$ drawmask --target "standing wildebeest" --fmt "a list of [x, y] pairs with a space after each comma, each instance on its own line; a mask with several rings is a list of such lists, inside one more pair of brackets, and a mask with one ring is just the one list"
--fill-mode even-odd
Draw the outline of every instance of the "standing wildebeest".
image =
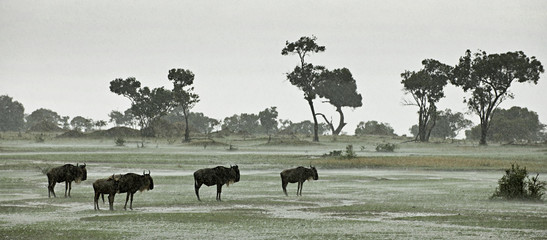
[[284, 170], [280, 173], [282, 182], [282, 188], [286, 196], [288, 196], [286, 189], [287, 183], [298, 183], [297, 190], [297, 196], [302, 194], [302, 188], [304, 181], [309, 180], [313, 178], [314, 180], [318, 180], [318, 174], [316, 168], [312, 166], [309, 167], [311, 168], [307, 168], [301, 166], [291, 169]]
[[119, 182], [121, 175], [112, 175], [111, 177], [104, 179], [100, 179], [96, 180], [93, 184], [94, 194], [94, 209], [96, 210], [100, 210], [99, 207], [98, 201], [100, 196], [102, 195], [103, 202], [104, 204], [104, 194], [109, 194], [108, 198], [109, 202], [109, 209], [113, 211], [113, 204], [115, 195], [118, 191]]
[[237, 165], [229, 167], [218, 166], [214, 168], [207, 168], [198, 170], [194, 172], [195, 188], [195, 192], [197, 197], [199, 201], [201, 201], [199, 195], [199, 188], [204, 184], [207, 186], [217, 185], [217, 191], [216, 200], [221, 202], [221, 196], [222, 186], [226, 183], [228, 187], [232, 183], [239, 182], [240, 178], [240, 172]]
[[49, 170], [46, 174], [48, 178], [48, 199], [52, 192], [55, 198], [56, 196], [54, 189], [56, 183], [65, 182], [65, 197], [67, 197], [67, 190], [68, 192], [68, 197], [70, 197], [71, 185], [72, 181], [76, 181], [77, 184], [87, 179], [87, 174], [86, 165], [84, 162], [84, 165], [78, 166], [78, 164], [75, 166], [71, 164], [67, 164], [60, 167], [53, 168]]
[[150, 170], [147, 175], [143, 170], [143, 175], [139, 175], [134, 173], [129, 173], [122, 175], [119, 181], [118, 187], [119, 193], [123, 193], [127, 192], [126, 201], [125, 200], [124, 210], [126, 210], [127, 203], [130, 197], [131, 198], [130, 209], [133, 210], [132, 207], [133, 197], [134, 193], [138, 191], [151, 190], [154, 188], [153, 180], [150, 174]]

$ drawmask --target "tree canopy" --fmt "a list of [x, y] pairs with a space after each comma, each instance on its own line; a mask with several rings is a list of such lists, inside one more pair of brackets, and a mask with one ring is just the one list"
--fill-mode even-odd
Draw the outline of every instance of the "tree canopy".
[[358, 124], [355, 130], [355, 135], [359, 136], [364, 135], [385, 135], [390, 136], [395, 135], [394, 133], [394, 129], [387, 123], [382, 123], [372, 120], [374, 121], [367, 121], [366, 123], [362, 121]]
[[17, 101], [15, 101], [10, 97], [6, 95], [2, 95], [0, 98], [0, 131], [21, 131], [24, 127], [24, 108], [23, 104], [22, 104]]
[[278, 125], [277, 118], [278, 116], [277, 107], [271, 107], [259, 112], [258, 116], [259, 118], [260, 124], [265, 132], [267, 133], [265, 134], [271, 134], [272, 132], [276, 132], [278, 129]]
[[357, 91], [356, 81], [353, 77], [349, 69], [345, 68], [337, 69], [331, 71], [326, 69], [321, 73], [319, 79], [315, 85], [316, 92], [321, 97], [327, 99], [328, 102], [335, 107], [340, 116], [340, 120], [337, 128], [335, 129], [332, 123], [328, 121], [324, 115], [325, 120], [330, 126], [334, 135], [339, 135], [345, 125], [346, 125], [344, 115], [342, 111], [342, 107], [347, 107], [356, 108], [362, 106], [362, 96]]
[[[490, 128], [486, 137], [492, 141], [500, 142], [533, 141], [542, 140], [542, 132], [546, 126], [540, 122], [537, 113], [521, 107], [514, 106], [509, 109], [497, 109], [496, 112], [492, 118], [490, 124]], [[480, 124], [471, 129], [467, 134], [467, 138], [474, 140], [480, 139]]]
[[62, 120], [58, 113], [48, 109], [41, 108], [34, 111], [26, 117], [26, 123], [29, 130], [34, 131], [58, 131], [62, 129], [59, 126]]
[[451, 83], [462, 88], [466, 92], [471, 92], [471, 96], [464, 99], [470, 110], [479, 116], [480, 120], [481, 135], [480, 140], [481, 145], [487, 145], [487, 136], [490, 126], [490, 122], [499, 104], [508, 98], [514, 98], [510, 90], [511, 85], [515, 82], [521, 83], [526, 82], [537, 84], [541, 74], [544, 70], [541, 62], [534, 57], [528, 58], [522, 51], [510, 52], [499, 54], [488, 54], [482, 50], [472, 55], [471, 50], [467, 50], [464, 56], [461, 57], [457, 66], [456, 66], [450, 79]]

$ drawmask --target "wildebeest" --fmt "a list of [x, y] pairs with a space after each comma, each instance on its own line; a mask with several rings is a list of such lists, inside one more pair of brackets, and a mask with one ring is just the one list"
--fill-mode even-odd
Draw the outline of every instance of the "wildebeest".
[[82, 165], [77, 165], [75, 166], [71, 164], [66, 164], [62, 166], [50, 169], [47, 173], [48, 181], [48, 199], [51, 195], [52, 192], [55, 198], [56, 196], [54, 189], [56, 183], [65, 182], [65, 197], [67, 197], [67, 190], [68, 192], [68, 197], [70, 197], [71, 185], [72, 181], [79, 183], [87, 179], [87, 175], [86, 164]]
[[124, 210], [126, 210], [128, 200], [131, 198], [130, 209], [133, 210], [132, 205], [134, 193], [138, 191], [151, 190], [154, 188], [153, 180], [150, 174], [150, 170], [147, 175], [143, 170], [143, 175], [139, 175], [134, 173], [129, 173], [122, 175], [119, 181], [118, 188], [120, 193], [127, 193], [126, 199], [124, 207]]
[[113, 204], [115, 195], [118, 191], [119, 181], [121, 177], [121, 175], [113, 175], [108, 178], [104, 179], [100, 179], [96, 180], [93, 184], [94, 194], [94, 209], [96, 210], [100, 210], [99, 207], [98, 201], [100, 196], [102, 196], [103, 204], [104, 202], [104, 194], [109, 194], [108, 198], [109, 202], [109, 209], [113, 211]]
[[283, 170], [280, 174], [282, 182], [282, 188], [286, 196], [288, 196], [286, 189], [287, 183], [298, 183], [297, 190], [297, 196], [302, 194], [302, 187], [303, 183], [307, 180], [313, 179], [314, 180], [318, 180], [318, 174], [316, 168], [311, 165], [309, 169], [302, 166], [298, 166], [300, 167], [289, 169]]
[[237, 165], [233, 166], [230, 166], [230, 168], [219, 166], [212, 168], [208, 168], [200, 169], [194, 172], [195, 188], [195, 192], [197, 197], [199, 201], [201, 201], [199, 195], [199, 188], [204, 184], [207, 186], [217, 185], [217, 189], [216, 200], [221, 202], [221, 195], [222, 187], [225, 183], [228, 187], [232, 183], [239, 182], [240, 178], [240, 172]]

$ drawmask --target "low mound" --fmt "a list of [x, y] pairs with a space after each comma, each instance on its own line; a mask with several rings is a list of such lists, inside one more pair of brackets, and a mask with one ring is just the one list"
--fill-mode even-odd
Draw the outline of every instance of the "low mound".
[[95, 131], [86, 135], [86, 136], [91, 137], [140, 137], [140, 132], [141, 131], [126, 127], [114, 127], [107, 130], [103, 130]]
[[319, 145], [319, 143], [303, 140], [296, 138], [273, 138], [268, 142], [261, 145], [268, 146], [312, 146]]
[[205, 146], [203, 147], [210, 146], [227, 146], [228, 144], [222, 142], [218, 142], [213, 139], [195, 139], [197, 140], [192, 140], [189, 144], [189, 145], [196, 146]]
[[85, 134], [81, 132], [74, 130], [69, 130], [60, 135], [56, 136], [56, 138], [80, 138], [85, 136]]

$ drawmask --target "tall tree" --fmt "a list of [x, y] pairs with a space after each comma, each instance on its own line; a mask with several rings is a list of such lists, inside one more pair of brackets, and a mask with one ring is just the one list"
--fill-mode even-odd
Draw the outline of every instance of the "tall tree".
[[17, 101], [13, 101], [13, 99], [7, 95], [2, 95], [0, 98], [0, 131], [19, 131], [23, 129], [24, 125], [24, 109], [23, 105]]
[[480, 119], [481, 135], [479, 145], [487, 145], [487, 136], [491, 120], [496, 109], [505, 99], [514, 97], [509, 89], [514, 82], [522, 83], [527, 82], [537, 84], [541, 73], [545, 72], [541, 62], [534, 57], [528, 58], [522, 51], [510, 52], [499, 54], [488, 54], [482, 50], [472, 55], [471, 50], [467, 50], [464, 56], [460, 58], [451, 78], [451, 83], [462, 88], [466, 92], [471, 92], [471, 96], [464, 99], [471, 111], [478, 115]]
[[321, 46], [316, 43], [317, 38], [314, 36], [310, 37], [304, 36], [294, 42], [290, 42], [286, 41], [286, 44], [281, 53], [282, 55], [297, 54], [300, 61], [300, 66], [297, 66], [291, 73], [287, 73], [287, 78], [291, 83], [293, 85], [297, 87], [304, 92], [304, 99], [307, 101], [311, 111], [314, 122], [314, 134], [313, 141], [317, 142], [319, 141], [318, 134], [318, 128], [319, 128], [313, 101], [316, 97], [315, 86], [316, 81], [319, 79], [320, 73], [324, 68], [321, 66], [315, 66], [310, 63], [306, 63], [305, 58], [307, 56], [311, 53], [316, 53], [325, 51], [325, 46]]
[[446, 85], [452, 68], [451, 67], [433, 59], [426, 59], [422, 61], [423, 68], [417, 72], [413, 71], [406, 71], [401, 74], [404, 91], [412, 96], [413, 102], [408, 100], [406, 104], [418, 106], [418, 134], [417, 138], [422, 142], [426, 142], [429, 141], [430, 133], [435, 125], [437, 109], [436, 104], [440, 99], [444, 97], [444, 88]]
[[168, 79], [173, 82], [173, 89], [174, 99], [178, 106], [180, 106], [185, 120], [185, 132], [184, 141], [189, 142], [190, 138], [189, 121], [190, 111], [199, 100], [199, 96], [197, 94], [193, 93], [194, 87], [191, 86], [194, 80], [194, 74], [190, 70], [180, 69], [170, 69], [168, 75]]
[[356, 108], [362, 106], [362, 96], [357, 91], [356, 81], [353, 77], [350, 71], [346, 68], [332, 70], [334, 71], [324, 70], [321, 74], [319, 80], [316, 84], [315, 88], [317, 93], [320, 97], [326, 98], [329, 103], [334, 106], [339, 114], [339, 123], [336, 129], [334, 127], [332, 121], [328, 121], [325, 115], [321, 114], [327, 123], [331, 128], [333, 135], [339, 135], [343, 128], [346, 124], [343, 112], [342, 111], [342, 107], [347, 107]]
[[130, 78], [124, 79], [119, 78], [110, 82], [110, 90], [115, 93], [127, 97], [131, 102], [131, 111], [139, 123], [142, 139], [141, 146], [144, 146], [144, 137], [147, 136], [146, 131], [153, 121], [157, 120], [168, 113], [173, 108], [173, 95], [171, 91], [163, 88], [155, 88], [151, 90], [147, 87], [140, 88], [141, 83], [131, 76]]

